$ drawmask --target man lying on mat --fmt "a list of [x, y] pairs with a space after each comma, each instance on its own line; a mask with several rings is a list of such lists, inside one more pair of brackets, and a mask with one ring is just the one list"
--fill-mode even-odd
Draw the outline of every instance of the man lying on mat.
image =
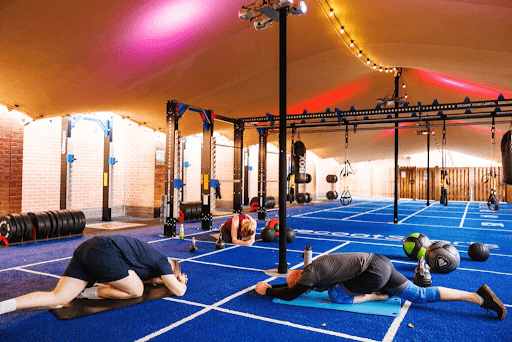
[[503, 304], [488, 286], [484, 284], [474, 293], [443, 287], [429, 287], [425, 288], [417, 286], [396, 270], [388, 258], [378, 254], [358, 253], [336, 253], [319, 257], [302, 270], [295, 270], [290, 272], [287, 277], [287, 284], [273, 286], [265, 282], [259, 282], [254, 289], [259, 294], [275, 297], [289, 301], [312, 290], [320, 292], [327, 291], [332, 302], [345, 304], [360, 303], [370, 301], [386, 300], [391, 296], [397, 296], [415, 303], [424, 303], [443, 301], [462, 301], [475, 303], [486, 309], [495, 311], [499, 320], [506, 317], [506, 309]]
[[228, 243], [232, 243], [240, 245], [251, 246], [255, 241], [255, 234], [257, 225], [255, 219], [247, 215], [243, 214], [236, 214], [223, 224], [221, 226], [219, 230], [220, 234], [222, 234], [223, 241]]
[[[188, 277], [181, 272], [179, 263], [175, 259], [167, 258], [158, 250], [147, 243], [128, 236], [114, 235], [115, 236], [94, 237], [84, 242], [77, 247], [67, 268], [52, 292], [34, 292], [12, 299], [0, 302], [0, 314], [25, 309], [52, 309], [61, 307], [76, 298], [93, 298], [126, 299], [141, 297], [144, 291], [144, 282], [164, 284], [175, 296], [182, 296], [186, 292]], [[104, 284], [99, 286], [92, 286], [97, 282]]]

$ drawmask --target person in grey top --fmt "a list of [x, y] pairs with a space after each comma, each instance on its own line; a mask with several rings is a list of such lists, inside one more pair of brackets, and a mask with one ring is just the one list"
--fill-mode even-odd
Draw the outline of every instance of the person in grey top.
[[397, 296], [415, 303], [422, 304], [441, 301], [462, 301], [475, 303], [486, 309], [494, 310], [498, 319], [504, 319], [506, 315], [506, 308], [490, 288], [484, 284], [475, 292], [469, 292], [443, 287], [420, 287], [416, 285], [396, 270], [390, 260], [384, 256], [370, 253], [335, 253], [319, 257], [302, 270], [291, 271], [288, 275], [286, 284], [272, 285], [265, 282], [259, 282], [255, 287], [255, 291], [259, 294], [290, 301], [305, 293], [312, 291], [322, 292], [328, 291], [330, 300], [335, 303], [346, 304], [360, 303], [370, 301], [385, 300], [392, 296]]

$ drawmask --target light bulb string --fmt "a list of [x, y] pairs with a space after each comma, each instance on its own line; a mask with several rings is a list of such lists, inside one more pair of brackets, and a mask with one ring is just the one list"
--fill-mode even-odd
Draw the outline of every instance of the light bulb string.
[[[324, 0], [329, 10], [327, 12], [320, 0], [317, 0], [318, 5], [320, 6], [324, 14], [335, 31], [345, 45], [360, 62], [371, 69], [384, 71], [383, 66], [378, 65], [374, 62], [366, 63], [371, 60], [363, 51], [360, 47], [355, 44], [354, 40], [347, 31], [338, 18], [338, 16], [334, 13], [334, 9], [329, 5], [328, 0]], [[336, 21], [343, 30], [343, 32], [338, 29], [333, 21], [330, 17], [331, 10]], [[393, 68], [389, 67], [385, 70], [393, 71]], [[346, 42], [348, 41], [344, 38], [343, 34], [348, 38], [349, 43]], [[350, 46], [351, 43], [354, 46]], [[361, 56], [358, 55], [361, 54]]]

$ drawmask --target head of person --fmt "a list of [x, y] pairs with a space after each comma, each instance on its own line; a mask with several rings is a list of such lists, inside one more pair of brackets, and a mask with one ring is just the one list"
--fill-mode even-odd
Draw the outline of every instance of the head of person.
[[177, 277], [181, 274], [181, 269], [180, 265], [176, 259], [168, 257], [168, 261], [171, 265], [173, 270], [173, 274]]
[[241, 236], [243, 237], [247, 236], [251, 236], [255, 234], [256, 230], [256, 226], [254, 222], [251, 220], [247, 220], [247, 219], [241, 222]]
[[297, 284], [302, 274], [302, 270], [294, 270], [290, 272], [289, 272], [287, 276], [287, 284], [289, 288], [290, 288], [296, 284]]

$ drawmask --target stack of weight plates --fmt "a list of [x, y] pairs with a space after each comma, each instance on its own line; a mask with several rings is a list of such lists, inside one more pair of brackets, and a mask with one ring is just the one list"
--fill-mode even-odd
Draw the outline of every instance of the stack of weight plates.
[[86, 220], [84, 213], [79, 210], [68, 209], [70, 210], [62, 210], [22, 213], [20, 214], [9, 214], [0, 218], [0, 236], [2, 236], [10, 243], [38, 239], [42, 239], [81, 234], [85, 228]]

